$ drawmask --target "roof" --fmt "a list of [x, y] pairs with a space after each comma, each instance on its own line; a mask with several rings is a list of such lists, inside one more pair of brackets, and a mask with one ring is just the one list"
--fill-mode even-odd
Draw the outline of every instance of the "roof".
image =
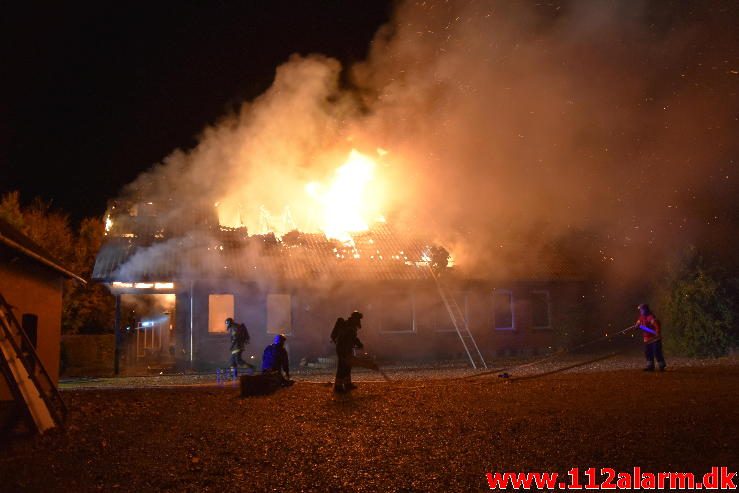
[[382, 224], [365, 233], [354, 235], [354, 245], [350, 246], [328, 239], [322, 234], [289, 233], [279, 240], [272, 235], [259, 235], [247, 236], [243, 230], [222, 229], [216, 232], [202, 232], [143, 245], [139, 238], [114, 237], [105, 243], [98, 254], [93, 273], [93, 280], [105, 282], [160, 281], [171, 281], [184, 279], [233, 278], [244, 280], [277, 279], [289, 281], [321, 281], [419, 280], [432, 278], [427, 262], [421, 261], [430, 246], [417, 239], [399, 239], [386, 224]]
[[[398, 233], [385, 223], [378, 223], [370, 231], [353, 235], [354, 244], [350, 246], [326, 238], [323, 234], [289, 233], [279, 240], [273, 235], [249, 235], [242, 229], [201, 230], [169, 239], [160, 236], [135, 236], [131, 234], [110, 238], [99, 251], [93, 273], [93, 280], [103, 282], [170, 282], [180, 280], [229, 278], [244, 281], [278, 280], [291, 281], [409, 281], [432, 279], [429, 263], [437, 247], [405, 233]], [[521, 248], [482, 251], [478, 264], [487, 266], [473, 270], [449, 269], [457, 278], [472, 281], [556, 281], [581, 279], [573, 262], [550, 250]]]
[[44, 266], [70, 279], [74, 279], [82, 283], [87, 283], [84, 279], [64, 267], [40, 246], [8, 222], [0, 218], [0, 243]]

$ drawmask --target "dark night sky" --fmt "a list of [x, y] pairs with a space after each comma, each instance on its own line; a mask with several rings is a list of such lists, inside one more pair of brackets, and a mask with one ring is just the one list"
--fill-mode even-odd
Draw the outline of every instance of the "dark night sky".
[[323, 53], [348, 63], [365, 58], [374, 31], [389, 19], [393, 7], [389, 1], [338, 0], [315, 2], [271, 0], [267, 2], [178, 2], [167, 5], [158, 1], [140, 5], [100, 3], [90, 6], [48, 3], [15, 7], [2, 15], [4, 88], [0, 102], [0, 160], [3, 172], [0, 193], [19, 189], [24, 203], [38, 195], [71, 214], [75, 220], [88, 215], [102, 215], [107, 200], [116, 196], [120, 188], [176, 148], [190, 148], [203, 127], [240, 102], [257, 96], [271, 84], [275, 68], [293, 53]]
[[[345, 66], [365, 58], [374, 33], [392, 14], [393, 4], [390, 0], [274, 1], [262, 2], [186, 2], [139, 4], [62, 4], [22, 2], [4, 10], [0, 23], [4, 88], [0, 100], [0, 170], [0, 193], [19, 189], [24, 203], [37, 195], [70, 213], [73, 219], [103, 214], [107, 201], [117, 196], [122, 187], [177, 148], [191, 148], [202, 129], [245, 100], [254, 98], [270, 86], [277, 66], [294, 54], [320, 53], [339, 59]], [[673, 17], [703, 15], [711, 9], [695, 9], [703, 3], [650, 3], [651, 10], [674, 9]], [[730, 76], [700, 67], [696, 74], [710, 81], [720, 76], [719, 91], [735, 94]], [[703, 46], [686, 46], [685, 60], [703, 58], [703, 48], [713, 46], [707, 40]], [[735, 67], [735, 52], [715, 55]], [[736, 204], [718, 203], [735, 217]], [[700, 30], [710, 37], [711, 27], [702, 26]], [[732, 170], [737, 161], [726, 155]]]

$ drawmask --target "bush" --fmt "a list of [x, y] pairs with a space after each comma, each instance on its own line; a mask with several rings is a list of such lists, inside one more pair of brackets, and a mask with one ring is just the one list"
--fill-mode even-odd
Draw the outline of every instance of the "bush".
[[706, 266], [703, 258], [692, 248], [677, 265], [671, 268], [661, 297], [662, 319], [666, 347], [673, 352], [688, 356], [715, 357], [726, 355], [737, 343], [736, 280], [723, 275], [719, 268]]

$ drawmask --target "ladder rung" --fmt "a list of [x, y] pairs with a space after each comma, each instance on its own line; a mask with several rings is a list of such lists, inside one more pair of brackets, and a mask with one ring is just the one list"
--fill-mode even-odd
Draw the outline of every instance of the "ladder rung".
[[487, 368], [485, 361], [479, 349], [469, 328], [464, 311], [459, 305], [455, 297], [450, 295], [441, 284], [436, 274], [430, 266], [428, 266], [432, 278], [435, 282], [439, 294], [448, 313], [453, 326], [458, 335], [473, 368], [483, 367]]

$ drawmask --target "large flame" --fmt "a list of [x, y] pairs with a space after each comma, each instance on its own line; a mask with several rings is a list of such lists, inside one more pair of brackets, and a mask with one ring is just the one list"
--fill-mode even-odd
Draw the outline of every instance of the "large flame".
[[[283, 203], [281, 211], [271, 211], [261, 205], [258, 210], [259, 218], [244, 218], [244, 205], [227, 201], [215, 204], [218, 209], [220, 225], [227, 227], [239, 227], [245, 224], [259, 224], [255, 232], [260, 234], [273, 233], [279, 237], [292, 230], [296, 229], [305, 233], [323, 233], [329, 238], [348, 243], [352, 242], [351, 234], [368, 230], [373, 223], [384, 220], [382, 216], [382, 191], [376, 179], [377, 163], [370, 157], [352, 148], [344, 163], [336, 169], [330, 179], [323, 181], [312, 181], [305, 184], [301, 196], [292, 197], [289, 203]], [[378, 150], [379, 157], [385, 155], [386, 151]]]
[[315, 181], [306, 185], [306, 193], [319, 205], [319, 227], [327, 237], [346, 242], [351, 240], [351, 233], [368, 230], [370, 224], [379, 218], [379, 212], [376, 197], [371, 193], [370, 186], [374, 179], [376, 164], [371, 158], [352, 149], [346, 162], [336, 170], [334, 178], [326, 187]]

